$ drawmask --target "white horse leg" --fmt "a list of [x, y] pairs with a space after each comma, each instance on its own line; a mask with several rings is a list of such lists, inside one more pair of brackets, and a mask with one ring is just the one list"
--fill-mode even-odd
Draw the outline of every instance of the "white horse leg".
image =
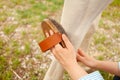
[[62, 13], [61, 23], [66, 31], [70, 37], [70, 38], [72, 41], [73, 45], [77, 48], [79, 47], [81, 43], [84, 38], [85, 35], [90, 27], [90, 26], [94, 20], [103, 10], [112, 0], [65, 0], [65, 4], [66, 4], [63, 9], [63, 15]]
[[101, 17], [101, 14], [98, 16], [97, 17], [93, 22], [90, 27], [83, 40], [80, 46], [80, 47], [84, 52], [88, 52], [87, 51], [89, 44], [91, 38], [98, 27], [98, 24]]
[[[112, 0], [65, 0], [64, 5], [61, 21], [61, 23], [68, 34], [68, 35], [71, 40], [73, 44], [76, 49], [81, 45], [82, 40], [83, 40], [85, 35], [90, 27], [90, 26], [95, 18], [99, 15], [102, 11], [111, 1]], [[44, 80], [60, 80], [62, 79], [63, 71], [64, 70], [60, 64], [54, 59], [51, 64], [47, 73], [45, 76]]]
[[63, 76], [64, 69], [63, 68], [58, 61], [54, 58], [52, 61], [50, 66], [44, 78], [44, 80], [62, 80]]

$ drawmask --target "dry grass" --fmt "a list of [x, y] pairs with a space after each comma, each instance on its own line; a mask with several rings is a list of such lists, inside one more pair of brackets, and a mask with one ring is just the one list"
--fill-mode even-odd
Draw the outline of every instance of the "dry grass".
[[[38, 42], [42, 40], [44, 37], [40, 28], [40, 21], [49, 16], [53, 16], [56, 18], [60, 16], [55, 14], [61, 14], [58, 12], [62, 10], [61, 9], [63, 5], [63, 0], [35, 0], [0, 0], [0, 80], [17, 80], [23, 78], [21, 79], [28, 80], [42, 80], [49, 66], [51, 59], [50, 55], [44, 54], [42, 54], [38, 46]], [[120, 14], [119, 9], [120, 1], [118, 0], [114, 0], [114, 2], [103, 12], [102, 17], [99, 24], [99, 28], [94, 35], [91, 41], [91, 45], [89, 47], [90, 54], [95, 55], [99, 53], [101, 55], [95, 57], [101, 60], [103, 60], [120, 61], [119, 56], [120, 58], [120, 26]], [[102, 72], [103, 76], [104, 76], [105, 80], [111, 80], [112, 75], [104, 72]], [[63, 78], [66, 80], [69, 80], [69, 77], [67, 73], [64, 74], [67, 75]]]

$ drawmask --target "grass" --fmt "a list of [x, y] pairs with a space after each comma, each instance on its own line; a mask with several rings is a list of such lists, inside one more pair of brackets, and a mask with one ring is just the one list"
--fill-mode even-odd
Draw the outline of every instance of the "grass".
[[25, 47], [24, 52], [25, 54], [29, 54], [31, 51], [30, 44], [29, 43], [25, 43]]
[[13, 33], [17, 26], [15, 25], [10, 25], [6, 26], [3, 30], [3, 32], [7, 35], [11, 34], [12, 33]]
[[[36, 51], [40, 49], [37, 49], [35, 45], [45, 37], [41, 34], [43, 34], [40, 28], [40, 22], [45, 18], [49, 16], [53, 16], [57, 11], [61, 10], [64, 1], [62, 0], [0, 0], [0, 33], [2, 33], [2, 35], [0, 35], [0, 80], [18, 80], [18, 79], [15, 74], [10, 70], [14, 70], [18, 75], [26, 80], [43, 80], [43, 78], [48, 68], [48, 66], [44, 68], [39, 68], [45, 63], [48, 65], [50, 64], [50, 59], [48, 59], [46, 55], [39, 53], [41, 51]], [[114, 23], [118, 23], [120, 19], [120, 10], [119, 12], [120, 1], [118, 0], [114, 0], [114, 2], [107, 8], [105, 10], [102, 15], [102, 17], [99, 24], [100, 28], [100, 29], [104, 29], [105, 32], [98, 31], [94, 34], [93, 41], [95, 49], [100, 52], [106, 56], [98, 56], [99, 61], [100, 60], [105, 60], [107, 55], [107, 59], [111, 59], [110, 58], [114, 59], [113, 55], [116, 55], [112, 53], [116, 53], [119, 57], [120, 53], [119, 47], [114, 46], [114, 45], [118, 45], [112, 42], [114, 39], [117, 43], [120, 36], [120, 29], [119, 25], [109, 25], [103, 21], [109, 20]], [[101, 71], [102, 75], [104, 76], [105, 80], [111, 80], [113, 76], [114, 75], [109, 74], [105, 72]], [[64, 74], [65, 74], [64, 78], [65, 80], [69, 80], [70, 78], [66, 71]], [[110, 38], [106, 35], [106, 34], [110, 34]], [[109, 53], [110, 54], [105, 54], [105, 53]], [[37, 43], [33, 42], [36, 41]], [[26, 66], [27, 68], [23, 67]]]
[[0, 57], [0, 65], [1, 63], [0, 68], [0, 80], [10, 80], [12, 77], [12, 73], [9, 69], [8, 67], [8, 65], [9, 67], [8, 62], [5, 57], [1, 56]]
[[113, 34], [114, 39], [115, 38], [119, 38], [120, 36], [118, 32], [117, 32]]
[[104, 79], [107, 80], [113, 80], [113, 75], [105, 72], [104, 71], [100, 71], [103, 76]]
[[95, 35], [94, 33], [94, 43], [97, 44], [104, 44], [106, 40], [107, 39], [105, 35], [100, 33], [96, 33]]
[[[119, 54], [120, 56], [119, 47], [119, 41], [118, 39], [120, 38], [119, 34], [120, 36], [120, 27], [119, 23], [120, 17], [120, 12], [118, 7], [120, 6], [120, 2], [119, 0], [115, 0], [108, 6], [109, 7], [105, 9], [102, 14], [102, 17], [99, 23], [99, 27], [98, 32], [97, 30], [93, 37], [93, 43], [94, 45], [92, 47], [94, 46], [95, 47], [95, 51], [97, 51], [97, 52], [102, 54], [99, 56], [97, 56], [97, 59], [102, 60], [119, 61]], [[111, 74], [103, 71], [100, 71], [103, 76], [105, 80], [113, 80], [113, 76], [115, 76]], [[114, 58], [117, 57], [117, 59]]]
[[119, 21], [120, 12], [118, 7], [120, 6], [120, 1], [119, 0], [115, 0], [109, 5], [111, 6], [107, 6], [109, 7], [104, 11], [103, 10], [102, 17], [106, 17], [105, 18], [114, 22], [117, 21]]
[[[42, 79], [45, 74], [46, 70], [38, 69], [41, 65], [43, 61], [43, 59], [40, 54], [39, 52], [35, 53], [38, 55], [33, 55], [33, 54], [35, 50], [31, 49], [35, 46], [32, 46], [32, 40], [39, 41], [44, 37], [41, 34], [40, 23], [43, 19], [51, 15], [55, 15], [53, 14], [58, 11], [62, 7], [63, 3], [63, 0], [58, 1], [54, 0], [49, 0], [43, 1], [39, 0], [10, 0], [8, 1], [4, 0], [0, 0], [0, 22], [1, 27], [0, 32], [2, 32], [4, 37], [3, 38], [0, 34], [0, 80], [18, 80], [18, 77], [12, 72], [15, 71], [20, 77], [31, 80], [42, 80]], [[41, 63], [36, 65], [37, 67], [39, 64], [39, 67], [35, 68], [35, 61], [33, 60], [39, 60], [40, 62]], [[23, 62], [27, 67], [27, 69], [24, 69], [22, 65], [23, 65]], [[39, 73], [35, 73], [34, 71], [39, 71]], [[17, 32], [18, 28], [20, 28], [19, 31], [18, 30]], [[30, 57], [34, 57], [34, 59], [32, 58]], [[28, 61], [26, 60], [29, 59]], [[13, 71], [11, 71], [12, 69]], [[41, 75], [38, 75], [39, 74]]]
[[12, 69], [16, 70], [20, 65], [20, 63], [19, 58], [16, 58], [16, 57], [12, 59]]
[[106, 47], [102, 44], [100, 44], [99, 46], [98, 44], [97, 50], [100, 51], [106, 51]]
[[4, 44], [3, 40], [0, 38], [0, 51], [1, 51]]
[[62, 0], [58, 1], [52, 0], [48, 0], [44, 2], [42, 2], [42, 1], [38, 3], [37, 1], [33, 2], [34, 4], [31, 5], [31, 3], [29, 1], [30, 7], [22, 10], [20, 9], [17, 10], [18, 15], [18, 19], [21, 19], [21, 23], [24, 24], [33, 24], [31, 23], [35, 24], [41, 21], [45, 18], [52, 14], [57, 10], [58, 10], [63, 3], [63, 1]]
[[[98, 56], [97, 59], [100, 60], [104, 60], [104, 56]], [[104, 75], [103, 74], [103, 76], [104, 76]]]

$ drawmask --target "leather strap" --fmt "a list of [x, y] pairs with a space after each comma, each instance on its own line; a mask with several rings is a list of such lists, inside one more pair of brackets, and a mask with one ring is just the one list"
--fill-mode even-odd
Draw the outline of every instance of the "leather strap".
[[56, 33], [52, 35], [41, 42], [39, 44], [40, 47], [43, 52], [44, 52], [51, 48], [62, 41], [62, 34], [58, 33]]

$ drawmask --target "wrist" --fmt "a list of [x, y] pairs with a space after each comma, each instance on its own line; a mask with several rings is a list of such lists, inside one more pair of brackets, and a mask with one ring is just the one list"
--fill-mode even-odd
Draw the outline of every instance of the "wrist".
[[73, 68], [78, 67], [78, 63], [76, 62], [72, 63], [70, 63], [64, 66], [64, 67], [67, 71], [70, 70], [75, 69]]
[[100, 61], [99, 60], [95, 60], [94, 63], [93, 67], [91, 68], [98, 69], [98, 67], [100, 63]]
[[69, 74], [73, 80], [77, 80], [82, 77], [88, 74], [87, 73], [77, 62], [75, 64], [70, 66], [66, 68], [66, 70]]

